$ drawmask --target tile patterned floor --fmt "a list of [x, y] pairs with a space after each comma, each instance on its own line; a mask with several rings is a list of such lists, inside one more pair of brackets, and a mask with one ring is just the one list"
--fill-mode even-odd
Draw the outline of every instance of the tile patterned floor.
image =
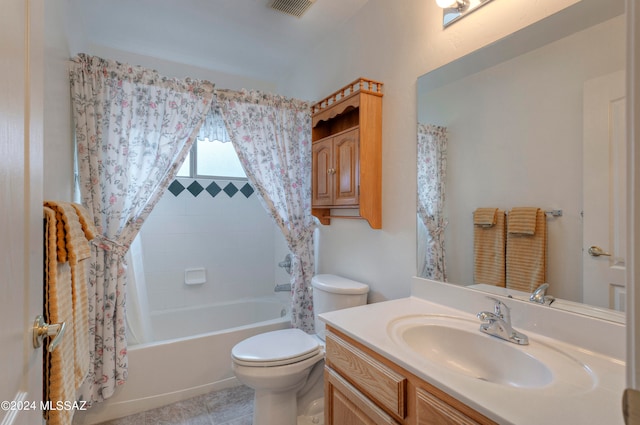
[[254, 391], [246, 386], [239, 386], [214, 392], [176, 403], [115, 420], [104, 422], [99, 425], [252, 425]]

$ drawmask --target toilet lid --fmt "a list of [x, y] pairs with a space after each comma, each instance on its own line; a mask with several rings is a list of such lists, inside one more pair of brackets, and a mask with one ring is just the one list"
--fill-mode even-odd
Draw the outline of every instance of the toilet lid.
[[293, 363], [309, 358], [317, 354], [321, 351], [321, 346], [315, 338], [298, 329], [287, 329], [268, 332], [251, 337], [242, 341], [234, 346], [232, 350], [232, 357], [236, 363], [241, 364], [257, 366], [275, 366]]

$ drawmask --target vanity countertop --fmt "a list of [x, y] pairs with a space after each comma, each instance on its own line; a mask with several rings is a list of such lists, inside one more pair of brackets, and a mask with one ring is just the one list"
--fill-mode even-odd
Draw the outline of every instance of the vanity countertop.
[[[625, 383], [625, 362], [615, 356], [551, 338], [531, 330], [518, 328], [518, 323], [514, 320], [514, 328], [524, 331], [532, 341], [556, 348], [576, 361], [587, 366], [584, 370], [593, 378], [589, 385], [578, 385], [572, 382], [535, 388], [517, 388], [484, 381], [441, 367], [394, 341], [389, 330], [392, 323], [400, 317], [428, 315], [442, 315], [477, 320], [474, 314], [417, 297], [411, 297], [377, 303], [321, 314], [321, 318], [328, 324], [397, 364], [420, 378], [437, 387], [500, 424], [534, 425], [543, 424], [623, 424], [621, 401]], [[515, 304], [512, 308], [512, 318], [519, 306]], [[524, 351], [528, 346], [520, 346]]]

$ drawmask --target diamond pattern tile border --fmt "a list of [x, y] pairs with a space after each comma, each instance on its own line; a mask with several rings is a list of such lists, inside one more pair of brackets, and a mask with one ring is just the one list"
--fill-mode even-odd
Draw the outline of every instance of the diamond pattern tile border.
[[247, 198], [251, 197], [255, 191], [253, 187], [248, 183], [246, 183], [239, 189], [234, 183], [230, 182], [222, 188], [219, 184], [213, 181], [204, 188], [196, 179], [186, 187], [181, 182], [175, 180], [169, 185], [168, 190], [176, 197], [182, 193], [185, 189], [191, 193], [195, 197], [199, 196], [200, 194], [204, 192], [208, 193], [211, 197], [215, 197], [222, 192], [231, 198], [239, 191]]

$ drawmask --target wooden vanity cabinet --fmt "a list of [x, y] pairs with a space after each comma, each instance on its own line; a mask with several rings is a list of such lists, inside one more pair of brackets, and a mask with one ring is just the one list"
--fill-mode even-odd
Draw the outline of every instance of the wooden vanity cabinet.
[[[360, 78], [312, 106], [312, 214], [316, 216], [322, 224], [330, 224], [332, 218], [361, 218], [367, 220], [371, 227], [377, 229], [381, 228], [381, 177], [382, 83], [371, 80]], [[357, 214], [342, 214], [332, 215], [332, 210], [354, 210]]]
[[496, 423], [457, 400], [340, 332], [327, 325], [325, 376], [325, 425], [453, 425], [496, 425]]

